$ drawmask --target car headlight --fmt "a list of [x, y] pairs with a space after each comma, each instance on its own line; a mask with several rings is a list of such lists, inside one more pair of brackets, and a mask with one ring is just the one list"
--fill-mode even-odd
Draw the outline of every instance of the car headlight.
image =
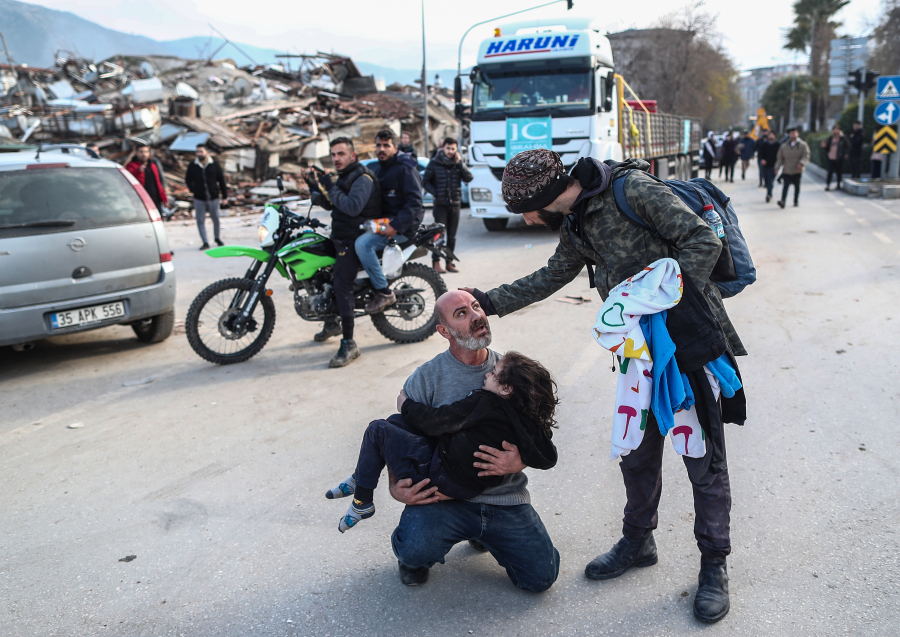
[[264, 245], [270, 233], [268, 229], [263, 225], [258, 226], [258, 237], [260, 245]]
[[476, 201], [484, 201], [488, 202], [492, 201], [492, 193], [490, 189], [484, 188], [470, 188], [469, 192], [471, 200]]

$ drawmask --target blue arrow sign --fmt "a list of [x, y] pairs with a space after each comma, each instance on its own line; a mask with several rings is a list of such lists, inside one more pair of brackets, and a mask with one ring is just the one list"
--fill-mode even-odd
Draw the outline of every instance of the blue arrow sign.
[[900, 105], [892, 101], [885, 102], [882, 102], [877, 105], [874, 115], [877, 123], [885, 126], [892, 125], [900, 119]]
[[876, 101], [900, 101], [900, 76], [884, 76], [877, 79]]

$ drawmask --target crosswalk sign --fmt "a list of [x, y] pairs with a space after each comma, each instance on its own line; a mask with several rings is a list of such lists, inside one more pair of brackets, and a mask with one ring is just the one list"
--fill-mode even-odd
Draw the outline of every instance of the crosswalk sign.
[[873, 148], [873, 152], [880, 152], [895, 153], [897, 149], [897, 131], [891, 126], [884, 126], [876, 132]]
[[900, 101], [900, 76], [884, 76], [877, 78], [876, 101]]

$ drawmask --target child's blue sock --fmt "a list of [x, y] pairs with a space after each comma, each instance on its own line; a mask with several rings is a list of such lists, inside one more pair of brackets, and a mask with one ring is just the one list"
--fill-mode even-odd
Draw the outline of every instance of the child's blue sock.
[[339, 531], [342, 533], [353, 527], [362, 520], [372, 517], [375, 512], [375, 506], [373, 502], [364, 503], [354, 498], [346, 514], [339, 522]]
[[336, 487], [326, 492], [326, 499], [337, 499], [353, 495], [356, 489], [356, 483], [355, 476], [352, 475]]

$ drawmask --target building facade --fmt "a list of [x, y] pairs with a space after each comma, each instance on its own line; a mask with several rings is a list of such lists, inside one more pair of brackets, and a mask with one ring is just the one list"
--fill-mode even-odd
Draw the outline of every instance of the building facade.
[[808, 64], [783, 64], [775, 66], [750, 69], [742, 72], [739, 84], [741, 93], [746, 109], [745, 121], [749, 122], [750, 118], [755, 116], [761, 105], [761, 100], [766, 90], [772, 82], [795, 73], [799, 75], [808, 75]]

